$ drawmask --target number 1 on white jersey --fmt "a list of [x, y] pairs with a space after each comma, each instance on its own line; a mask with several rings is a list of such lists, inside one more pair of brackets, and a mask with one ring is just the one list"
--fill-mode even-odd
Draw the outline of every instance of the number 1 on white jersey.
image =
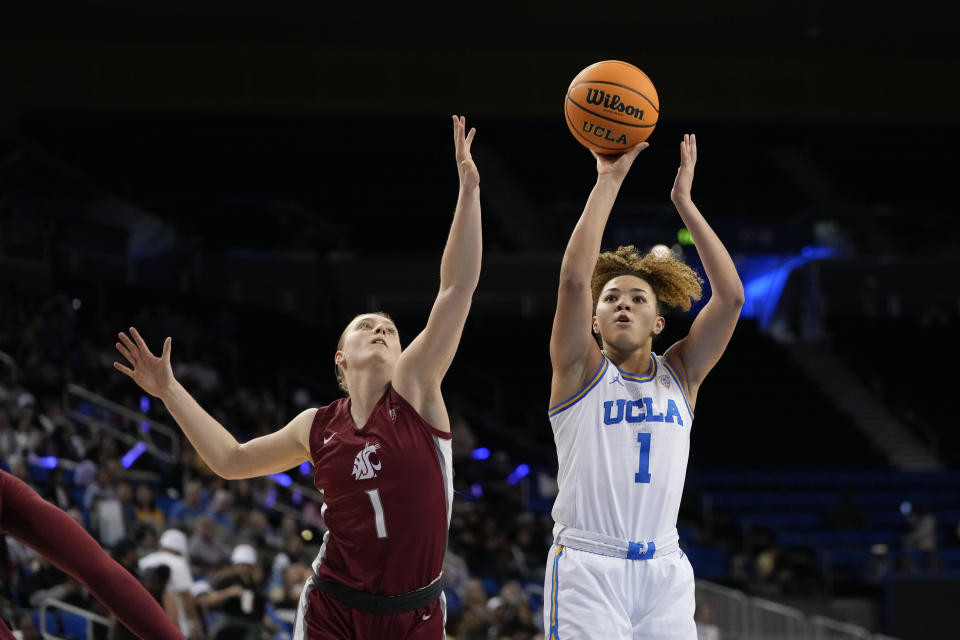
[[637, 439], [640, 444], [639, 459], [639, 470], [635, 475], [635, 483], [650, 483], [651, 479], [651, 475], [649, 472], [649, 465], [651, 438], [651, 433], [647, 432], [638, 432]]

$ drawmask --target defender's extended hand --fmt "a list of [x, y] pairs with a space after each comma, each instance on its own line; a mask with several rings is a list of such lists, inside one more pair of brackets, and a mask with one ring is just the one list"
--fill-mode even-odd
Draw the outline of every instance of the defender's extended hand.
[[477, 129], [472, 128], [466, 134], [465, 117], [453, 115], [453, 123], [456, 158], [461, 187], [470, 188], [476, 188], [479, 184], [479, 174], [471, 154], [471, 146]]
[[130, 327], [130, 333], [132, 339], [123, 332], [119, 332], [119, 341], [115, 346], [122, 355], [133, 367], [132, 369], [117, 362], [113, 362], [114, 368], [130, 377], [146, 392], [159, 398], [175, 383], [170, 360], [172, 340], [169, 336], [164, 342], [161, 357], [154, 356], [139, 333], [134, 327]]

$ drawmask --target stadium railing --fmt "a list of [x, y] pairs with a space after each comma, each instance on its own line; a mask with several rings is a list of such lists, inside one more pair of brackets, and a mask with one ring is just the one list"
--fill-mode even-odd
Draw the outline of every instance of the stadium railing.
[[817, 615], [809, 616], [798, 609], [760, 598], [751, 597], [740, 591], [698, 579], [696, 583], [696, 599], [698, 606], [709, 603], [713, 610], [713, 619], [709, 621], [721, 630], [721, 637], [727, 639], [748, 640], [897, 640], [888, 636], [872, 633], [863, 627]]
[[821, 616], [810, 616], [810, 622], [813, 632], [813, 638], [816, 640], [842, 640], [851, 639], [872, 640], [874, 636], [870, 632], [863, 628], [853, 624], [840, 622]]
[[[94, 432], [102, 431], [131, 447], [131, 452], [140, 445], [143, 454], [157, 458], [163, 465], [176, 464], [180, 456], [180, 431], [162, 423], [154, 421], [142, 413], [125, 407], [71, 382], [64, 391], [64, 403], [69, 416], [85, 425]], [[322, 504], [322, 496], [310, 485], [296, 482], [289, 474], [271, 474], [270, 479], [297, 496], [296, 501], [307, 499]], [[254, 496], [270, 509], [286, 515], [297, 517], [301, 515], [300, 509], [270, 499], [267, 492], [254, 490]], [[134, 461], [124, 462], [130, 475], [129, 467]], [[119, 428], [115, 425], [126, 425], [127, 428]]]
[[[93, 624], [100, 624], [109, 627], [110, 620], [98, 614], [56, 599], [48, 599], [42, 602], [39, 612], [39, 629], [41, 636], [44, 640], [62, 640], [64, 634], [70, 637], [85, 639], [93, 639]], [[58, 619], [63, 629], [49, 629], [47, 624]], [[59, 615], [49, 615], [51, 609], [61, 611]]]
[[[141, 413], [126, 408], [78, 385], [69, 383], [64, 392], [64, 404], [70, 417], [82, 423], [95, 432], [103, 431], [133, 448], [142, 442], [146, 451], [166, 463], [175, 463], [179, 458], [180, 434], [168, 426], [150, 419]], [[132, 428], [128, 430], [118, 428], [113, 425], [128, 423]]]

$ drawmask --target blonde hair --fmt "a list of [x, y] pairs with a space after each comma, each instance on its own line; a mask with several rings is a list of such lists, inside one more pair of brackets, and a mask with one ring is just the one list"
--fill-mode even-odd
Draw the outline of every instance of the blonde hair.
[[[343, 347], [346, 335], [353, 323], [359, 318], [363, 316], [375, 315], [385, 318], [395, 325], [396, 324], [390, 315], [382, 311], [377, 311], [365, 313], [357, 314], [347, 325], [343, 331], [338, 341], [336, 350], [340, 351]], [[343, 392], [348, 396], [350, 395], [347, 386], [344, 372], [339, 364], [335, 364], [335, 373], [338, 385]]]
[[593, 298], [593, 308], [596, 309], [604, 285], [614, 278], [624, 275], [631, 275], [641, 278], [650, 284], [657, 299], [658, 314], [662, 305], [668, 308], [688, 311], [693, 303], [702, 297], [702, 280], [693, 269], [672, 255], [649, 253], [642, 256], [633, 245], [618, 247], [617, 251], [600, 253], [591, 280], [591, 290]]

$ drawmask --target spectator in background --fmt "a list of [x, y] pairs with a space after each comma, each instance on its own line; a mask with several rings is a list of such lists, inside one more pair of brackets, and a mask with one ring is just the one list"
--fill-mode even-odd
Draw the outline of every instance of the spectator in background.
[[697, 634], [697, 640], [721, 640], [722, 636], [719, 628], [716, 624], [715, 613], [712, 603], [708, 602], [699, 602], [696, 607], [694, 619], [695, 619]]
[[189, 558], [195, 568], [204, 573], [223, 563], [228, 559], [230, 550], [223, 538], [222, 534], [210, 516], [203, 515], [195, 519], [195, 530], [189, 541]]
[[49, 436], [47, 440], [47, 455], [51, 455], [61, 459], [76, 461], [84, 459], [86, 448], [82, 438], [77, 434], [77, 431], [71, 422], [63, 425], [58, 424]]
[[295, 533], [287, 536], [283, 546], [283, 550], [277, 555], [282, 555], [288, 558], [288, 564], [305, 563], [309, 564], [310, 560], [304, 553], [304, 545], [302, 535]]
[[275, 550], [280, 549], [283, 544], [283, 540], [276, 531], [271, 529], [268, 518], [262, 511], [257, 510], [247, 511], [237, 534], [238, 537], [243, 538], [249, 541], [257, 548], [262, 548], [268, 546]]
[[137, 551], [137, 542], [131, 537], [124, 537], [115, 544], [111, 553], [111, 557], [126, 570], [133, 575], [139, 577], [140, 573], [138, 564], [139, 558]]
[[136, 518], [138, 522], [152, 525], [155, 529], [159, 531], [163, 529], [165, 524], [165, 516], [156, 503], [153, 490], [148, 484], [142, 483], [136, 489], [135, 507], [136, 513]]
[[38, 421], [48, 436], [51, 450], [49, 454], [61, 458], [77, 461], [81, 460], [86, 456], [87, 446], [77, 432], [75, 424], [65, 416], [57, 398], [47, 398], [44, 402], [44, 411], [38, 417]]
[[887, 544], [876, 544], [871, 547], [870, 556], [865, 566], [863, 576], [864, 582], [873, 594], [878, 598], [882, 590], [888, 575], [893, 569], [894, 564], [891, 556], [890, 549]]
[[88, 453], [88, 457], [92, 458], [101, 467], [106, 467], [111, 461], [115, 461], [119, 467], [119, 461], [122, 455], [117, 441], [113, 438], [106, 435], [102, 435], [95, 448]]
[[514, 580], [505, 584], [501, 589], [498, 596], [490, 599], [488, 603], [493, 623], [490, 633], [493, 638], [508, 638], [512, 640], [531, 640], [539, 632], [533, 621], [533, 616], [529, 606], [527, 594], [519, 583]]
[[74, 502], [67, 484], [63, 468], [58, 466], [50, 472], [46, 488], [41, 494], [44, 499], [64, 510], [73, 506]]
[[86, 487], [83, 500], [83, 508], [88, 511], [93, 511], [96, 502], [105, 499], [116, 499], [116, 484], [114, 479], [106, 466], [101, 466], [96, 473], [95, 480]]
[[88, 511], [92, 510], [98, 500], [112, 500], [117, 498], [117, 481], [122, 474], [123, 469], [118, 458], [109, 458], [102, 461], [92, 482], [88, 484], [83, 496], [83, 508]]
[[490, 615], [487, 606], [487, 595], [484, 589], [483, 584], [480, 580], [474, 578], [467, 581], [463, 593], [463, 608], [465, 612], [464, 623], [467, 627], [471, 628], [475, 625], [484, 629], [489, 626], [490, 620]]
[[940, 561], [937, 552], [937, 522], [930, 504], [923, 504], [915, 511], [905, 509], [910, 529], [902, 541], [904, 553], [901, 557], [903, 568], [910, 570], [917, 570], [917, 564], [910, 552], [922, 552], [925, 568], [934, 571], [940, 569]]
[[174, 502], [170, 510], [170, 524], [184, 529], [192, 529], [196, 518], [204, 513], [203, 486], [199, 480], [190, 480], [185, 484], [183, 498]]
[[55, 599], [69, 602], [73, 604], [83, 604], [80, 595], [80, 586], [62, 571], [58, 569], [42, 556], [37, 555], [31, 564], [29, 573], [19, 585], [19, 589], [22, 604], [31, 608], [39, 608], [46, 599]]
[[45, 434], [35, 421], [34, 407], [32, 401], [23, 402], [23, 394], [18, 402], [20, 406], [17, 416], [16, 430], [13, 435], [12, 456], [24, 457], [36, 451], [44, 439]]
[[214, 591], [232, 594], [222, 599], [216, 606], [211, 607], [211, 611], [221, 614], [221, 620], [213, 626], [210, 633], [212, 640], [256, 640], [259, 636], [260, 624], [269, 625], [269, 620], [265, 617], [266, 599], [259, 591], [259, 585], [262, 579], [262, 571], [259, 566], [255, 549], [247, 544], [239, 544], [233, 550], [230, 557], [233, 569], [213, 583]]
[[158, 548], [159, 542], [159, 538], [158, 534], [151, 525], [145, 524], [138, 524], [134, 532], [134, 538], [137, 544], [139, 556], [142, 556], [152, 552]]
[[129, 482], [123, 481], [116, 484], [116, 494], [124, 524], [125, 532], [132, 533], [136, 530], [138, 525], [137, 510], [134, 500], [134, 491], [132, 486]]
[[510, 538], [510, 552], [515, 573], [519, 577], [529, 576], [542, 570], [542, 547], [535, 542], [533, 533], [534, 527], [532, 515], [528, 513], [523, 513], [520, 518], [522, 522]]
[[179, 612], [178, 597], [170, 590], [171, 570], [170, 566], [163, 564], [159, 564], [151, 568], [142, 571], [142, 582], [145, 588], [155, 601], [159, 603], [169, 619], [176, 624], [179, 618]]
[[186, 536], [181, 530], [167, 529], [161, 536], [159, 542], [160, 549], [141, 558], [138, 565], [141, 571], [146, 571], [161, 565], [168, 567], [171, 573], [165, 589], [174, 596], [176, 615], [175, 621], [186, 638], [202, 638], [202, 626], [194, 600], [190, 590], [193, 583], [192, 571], [187, 559], [188, 546]]
[[218, 489], [215, 493], [210, 505], [205, 513], [212, 518], [214, 522], [226, 532], [230, 534], [234, 534], [234, 524], [232, 515], [233, 497], [231, 493], [225, 489]]
[[299, 526], [297, 520], [293, 517], [289, 515], [284, 515], [281, 521], [279, 529], [279, 535], [285, 540], [292, 536], [296, 536], [300, 534]]
[[126, 534], [120, 502], [117, 497], [117, 486], [116, 479], [119, 474], [110, 473], [113, 466], [108, 464], [99, 469], [95, 481], [88, 486], [84, 496], [84, 503], [86, 510], [90, 513], [91, 525], [101, 543], [110, 547]]
[[21, 615], [17, 623], [17, 627], [21, 636], [22, 640], [41, 640], [41, 636], [35, 622], [31, 616], [27, 615]]
[[256, 507], [256, 501], [253, 495], [253, 483], [258, 480], [243, 478], [230, 482], [229, 489], [232, 501], [230, 506], [234, 513], [234, 523], [236, 526], [237, 515], [241, 515], [246, 512], [251, 511]]

